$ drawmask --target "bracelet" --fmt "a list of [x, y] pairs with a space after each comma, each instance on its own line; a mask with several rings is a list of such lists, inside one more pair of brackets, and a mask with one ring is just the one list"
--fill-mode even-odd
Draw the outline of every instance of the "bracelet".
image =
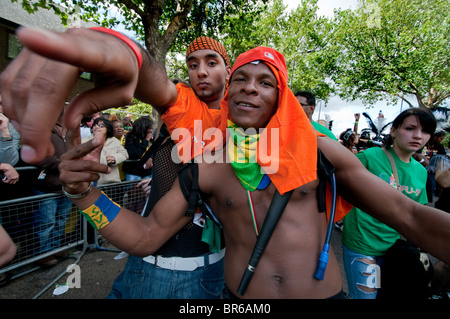
[[93, 186], [93, 185], [92, 181], [89, 185], [89, 187], [83, 193], [77, 194], [71, 194], [66, 191], [64, 187], [65, 186], [62, 186], [62, 190], [66, 197], [67, 197], [71, 199], [78, 199], [83, 198], [88, 195], [88, 193], [92, 190]]
[[100, 196], [96, 201], [96, 202], [84, 210], [80, 211], [91, 225], [96, 229], [99, 230], [109, 225], [118, 214], [121, 208], [121, 206], [112, 200], [102, 192]]
[[143, 60], [141, 52], [137, 44], [132, 40], [123, 34], [121, 33], [108, 28], [102, 27], [91, 27], [89, 29], [109, 34], [118, 38], [124, 42], [131, 48], [135, 55], [137, 59], [138, 65], [140, 71], [143, 61]]
[[0, 140], [4, 142], [8, 141], [12, 141], [13, 139], [13, 137], [12, 136], [6, 137], [1, 136], [0, 139]]

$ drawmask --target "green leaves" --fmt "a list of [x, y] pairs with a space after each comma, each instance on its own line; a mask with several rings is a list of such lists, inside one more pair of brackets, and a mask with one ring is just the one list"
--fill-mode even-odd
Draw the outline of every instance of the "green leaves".
[[85, 1], [77, 0], [59, 0], [60, 7], [52, 1], [42, 0], [21, 0], [22, 7], [31, 14], [40, 8], [53, 9], [66, 25], [73, 14], [103, 26], [116, 27], [120, 24], [133, 33], [163, 65], [169, 59], [169, 75], [187, 79], [184, 61], [175, 57], [184, 55], [187, 45], [195, 38], [202, 35], [211, 36], [221, 41], [227, 49], [232, 61], [242, 52], [259, 45], [270, 46], [282, 52], [285, 56], [290, 78], [289, 83], [292, 90], [308, 90], [326, 102], [333, 93], [345, 99], [360, 99], [367, 104], [388, 99], [392, 101], [408, 97], [407, 104], [428, 107], [435, 107], [443, 104], [449, 96], [450, 16], [448, 12], [448, 0], [360, 0], [357, 10], [336, 10], [333, 19], [317, 15], [317, 0], [301, 0], [297, 8], [288, 12], [282, 0], [156, 0], [152, 1], [134, 0]]
[[382, 98], [390, 98], [403, 95], [412, 95], [417, 99], [408, 103], [430, 108], [441, 104], [449, 94], [448, 58], [450, 54], [449, 29], [448, 1], [420, 1], [416, 0], [370, 1], [361, 1], [361, 7], [354, 12], [346, 11], [340, 11], [337, 17], [332, 41], [335, 48], [343, 53], [336, 61], [338, 65], [331, 75], [334, 82], [338, 85], [340, 95], [354, 99], [359, 98], [366, 102], [370, 103]]

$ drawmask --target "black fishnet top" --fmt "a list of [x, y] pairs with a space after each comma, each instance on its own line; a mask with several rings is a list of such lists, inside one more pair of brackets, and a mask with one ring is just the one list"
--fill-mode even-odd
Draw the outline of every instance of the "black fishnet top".
[[[171, 152], [175, 144], [169, 137], [156, 151], [153, 157], [152, 186], [144, 216], [148, 215], [156, 204], [171, 188], [175, 180], [178, 176], [178, 171], [182, 164], [177, 164], [172, 161], [171, 156]], [[203, 228], [195, 224], [191, 221], [187, 225], [171, 238], [156, 252], [152, 255], [161, 255], [167, 257], [175, 256], [182, 257], [195, 257], [209, 253], [209, 246], [201, 240]]]

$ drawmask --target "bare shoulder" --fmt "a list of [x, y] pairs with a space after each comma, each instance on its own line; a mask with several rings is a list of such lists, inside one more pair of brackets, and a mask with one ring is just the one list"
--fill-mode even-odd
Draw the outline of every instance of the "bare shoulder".
[[231, 166], [227, 160], [226, 152], [222, 149], [217, 151], [216, 151], [213, 157], [197, 157], [196, 162], [198, 163], [199, 171], [199, 186], [203, 193], [211, 194], [214, 189], [220, 188], [224, 185], [226, 185], [230, 182], [229, 180], [235, 179], [235, 175]]

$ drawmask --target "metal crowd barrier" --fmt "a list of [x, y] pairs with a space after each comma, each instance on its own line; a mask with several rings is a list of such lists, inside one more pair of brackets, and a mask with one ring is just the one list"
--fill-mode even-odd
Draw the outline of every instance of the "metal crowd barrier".
[[[75, 265], [80, 259], [88, 248], [117, 251], [103, 247], [104, 242], [102, 238], [81, 215], [78, 211], [75, 205], [71, 205], [71, 210], [64, 226], [64, 233], [58, 245], [50, 250], [42, 253], [39, 252], [39, 241], [36, 232], [36, 227], [33, 216], [39, 212], [39, 207], [46, 201], [50, 199], [58, 200], [64, 198], [64, 194], [58, 194], [52, 193], [0, 201], [0, 219], [3, 227], [17, 246], [17, 253], [13, 260], [5, 266], [0, 269], [0, 275], [6, 273], [13, 274], [9, 280], [13, 280], [41, 268], [35, 263], [46, 257], [75, 248], [79, 250], [75, 258]], [[136, 186], [141, 180], [135, 181], [124, 181], [117, 183], [107, 184], [98, 186], [101, 190], [120, 205], [140, 214], [144, 208], [146, 201], [146, 195]], [[65, 271], [48, 286], [49, 287], [67, 272]]]

